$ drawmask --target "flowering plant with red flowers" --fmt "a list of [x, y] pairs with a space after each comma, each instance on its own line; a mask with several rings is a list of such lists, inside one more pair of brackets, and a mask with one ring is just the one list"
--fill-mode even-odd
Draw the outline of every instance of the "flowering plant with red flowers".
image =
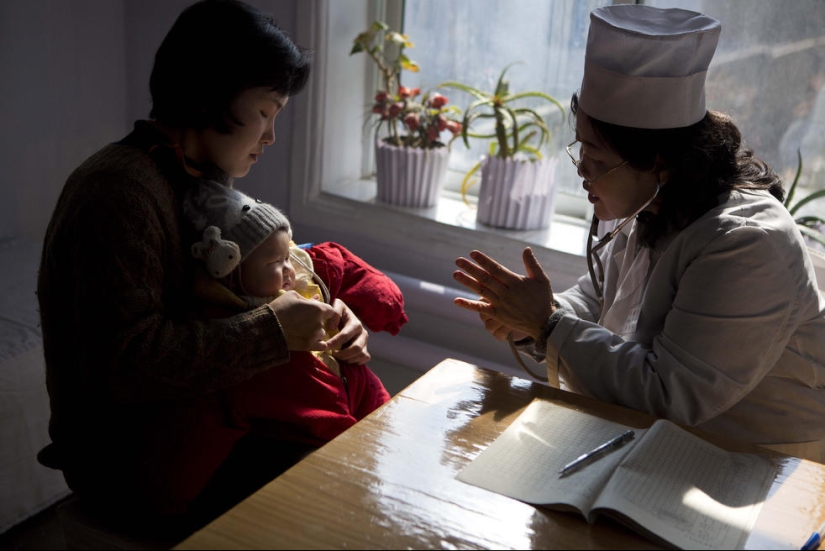
[[[402, 70], [419, 72], [419, 66], [404, 53], [404, 49], [414, 47], [407, 36], [395, 31], [391, 31], [385, 23], [376, 20], [368, 30], [361, 33], [356, 37], [350, 55], [365, 51], [376, 64], [381, 74], [383, 86], [375, 96], [371, 112], [377, 115], [376, 129], [379, 133], [385, 126], [383, 141], [391, 145], [431, 149], [446, 146], [441, 140], [442, 132], [448, 131], [451, 141], [462, 132], [462, 124], [457, 119], [461, 117], [461, 110], [456, 106], [448, 105], [448, 99], [439, 93], [431, 92], [422, 93], [421, 88], [412, 88], [401, 85], [400, 76]], [[385, 51], [384, 42], [391, 44], [394, 53]]]

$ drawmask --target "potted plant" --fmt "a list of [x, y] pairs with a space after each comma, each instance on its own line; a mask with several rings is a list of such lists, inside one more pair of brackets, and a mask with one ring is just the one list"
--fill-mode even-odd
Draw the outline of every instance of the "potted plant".
[[[494, 92], [488, 92], [454, 81], [443, 82], [440, 87], [454, 88], [470, 94], [474, 99], [464, 111], [461, 130], [461, 135], [466, 147], [470, 149], [469, 138], [490, 139], [488, 154], [468, 171], [462, 183], [462, 195], [474, 183], [473, 176], [481, 169], [481, 183], [476, 220], [481, 223], [498, 227], [521, 230], [546, 228], [549, 224], [556, 192], [555, 179], [556, 158], [545, 158], [540, 151], [551, 139], [551, 133], [542, 115], [534, 108], [518, 106], [521, 101], [530, 98], [537, 98], [559, 107], [564, 118], [565, 110], [557, 100], [545, 93], [537, 91], [512, 92], [505, 76], [511, 64], [500, 73]], [[475, 132], [470, 129], [480, 121], [493, 121], [492, 131]]]
[[[350, 55], [366, 52], [376, 64], [381, 74], [382, 86], [375, 95], [372, 112], [375, 116], [375, 142], [377, 197], [379, 201], [403, 206], [428, 207], [435, 205], [442, 189], [447, 167], [449, 147], [440, 139], [445, 130], [453, 139], [461, 132], [460, 109], [448, 104], [448, 98], [438, 93], [430, 92], [422, 93], [421, 88], [411, 88], [401, 85], [400, 78], [402, 70], [419, 71], [418, 65], [407, 57], [403, 50], [414, 47], [407, 36], [392, 30], [383, 22], [375, 21], [369, 29], [356, 36]], [[393, 47], [384, 48], [385, 43]]]
[[816, 215], [797, 215], [801, 207], [813, 201], [825, 198], [825, 190], [819, 190], [811, 193], [794, 203], [794, 197], [802, 173], [803, 165], [801, 151], [797, 150], [798, 163], [796, 173], [785, 200], [784, 205], [792, 215], [806, 242], [814, 267], [819, 289], [825, 292], [825, 219]]
[[815, 200], [825, 198], [825, 190], [820, 190], [813, 192], [793, 204], [794, 196], [799, 182], [803, 167], [801, 151], [797, 150], [798, 164], [795, 176], [784, 202], [784, 206], [788, 209], [791, 215], [795, 217], [795, 221], [806, 240], [811, 245], [815, 242], [825, 248], [825, 219], [819, 216], [812, 215], [800, 216], [796, 216], [801, 207]]

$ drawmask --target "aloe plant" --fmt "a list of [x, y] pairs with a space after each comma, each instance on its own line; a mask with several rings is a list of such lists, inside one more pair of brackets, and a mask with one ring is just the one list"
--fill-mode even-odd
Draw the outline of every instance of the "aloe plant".
[[801, 207], [817, 199], [825, 198], [825, 189], [813, 192], [793, 204], [793, 200], [803, 169], [803, 163], [800, 149], [797, 150], [798, 164], [796, 173], [785, 200], [784, 205], [792, 215], [801, 232], [809, 238], [825, 246], [825, 235], [817, 229], [817, 225], [825, 225], [825, 220], [821, 217], [813, 215], [795, 217]]
[[[541, 148], [551, 139], [551, 133], [542, 116], [533, 108], [515, 106], [519, 101], [528, 98], [540, 98], [558, 106], [564, 118], [565, 111], [561, 103], [549, 95], [539, 91], [511, 92], [509, 82], [505, 77], [506, 73], [515, 63], [511, 63], [500, 73], [494, 92], [486, 92], [456, 81], [442, 82], [439, 87], [453, 88], [466, 92], [475, 98], [464, 111], [461, 136], [466, 148], [470, 148], [469, 138], [490, 140], [489, 155], [504, 158], [513, 158], [519, 154], [526, 155], [529, 160], [542, 159]], [[472, 125], [479, 119], [494, 120], [494, 132], [485, 134], [472, 131]], [[472, 184], [469, 179], [481, 168], [481, 162], [477, 162], [465, 175], [461, 188], [463, 197]]]

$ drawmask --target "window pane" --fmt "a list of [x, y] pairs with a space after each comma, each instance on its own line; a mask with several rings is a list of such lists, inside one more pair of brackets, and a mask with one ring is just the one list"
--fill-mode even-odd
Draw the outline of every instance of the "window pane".
[[[723, 26], [719, 46], [709, 71], [707, 90], [708, 107], [731, 114], [742, 132], [746, 145], [784, 176], [787, 188], [796, 170], [796, 150], [801, 149], [805, 168], [797, 196], [825, 186], [825, 3], [821, 0], [648, 0], [644, 3], [662, 7], [679, 7], [703, 12], [719, 19]], [[523, 62], [508, 71], [512, 90], [540, 90], [549, 93], [567, 107], [571, 96], [580, 86], [590, 10], [612, 2], [592, 0], [450, 0], [405, 0], [404, 29], [415, 45], [407, 54], [421, 66], [421, 73], [402, 73], [405, 85], [431, 88], [446, 80], [453, 80], [491, 91], [501, 70], [510, 63]], [[455, 141], [451, 158], [452, 168], [465, 172], [486, 152], [486, 144], [474, 143], [469, 152], [460, 141]], [[561, 162], [558, 170], [563, 192], [581, 194], [581, 187], [571, 163]], [[550, 120], [556, 133], [553, 147], [567, 159], [563, 147], [573, 139], [569, 123], [560, 124], [557, 117]], [[462, 109], [468, 105], [470, 97], [456, 90], [441, 91]], [[824, 201], [812, 203], [807, 212], [822, 215]]]
[[[702, 12], [721, 20], [722, 28], [719, 44], [708, 74], [706, 93], [707, 107], [730, 114], [742, 133], [745, 145], [783, 176], [786, 189], [790, 186], [797, 167], [797, 149], [801, 150], [804, 169], [796, 199], [815, 189], [825, 189], [825, 51], [825, 2], [818, 0], [777, 1], [773, 0], [701, 0], [683, 1], [647, 0], [647, 4], [663, 7], [679, 7]], [[825, 199], [810, 204], [810, 212], [825, 217]]]
[[[583, 70], [583, 62], [590, 10], [612, 2], [604, 0], [452, 0], [406, 0], [404, 12], [404, 31], [415, 45], [406, 53], [422, 67], [419, 74], [404, 72], [402, 76], [405, 85], [432, 88], [444, 81], [455, 80], [485, 91], [492, 91], [502, 70], [511, 63], [518, 63], [507, 71], [512, 92], [536, 90], [550, 94], [568, 110], [570, 97], [580, 86]], [[572, 140], [573, 132], [568, 122], [562, 123], [559, 110], [540, 101], [554, 135], [552, 150], [568, 159], [563, 147]], [[487, 150], [487, 143], [482, 140], [471, 141], [472, 148], [468, 150], [458, 139], [452, 146], [451, 167], [462, 172], [472, 167]], [[559, 164], [558, 176], [562, 179], [562, 190], [581, 195], [581, 185], [572, 163]], [[440, 91], [463, 110], [472, 99], [468, 94], [454, 89]]]

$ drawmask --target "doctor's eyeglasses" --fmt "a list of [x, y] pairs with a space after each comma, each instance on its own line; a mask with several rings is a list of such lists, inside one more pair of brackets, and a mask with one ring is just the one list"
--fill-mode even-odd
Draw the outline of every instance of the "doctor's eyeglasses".
[[[603, 307], [604, 269], [598, 251], [604, 247], [629, 223], [643, 210], [648, 207], [658, 194], [660, 186], [657, 180], [656, 189], [652, 196], [631, 215], [626, 218], [594, 245], [593, 240], [597, 234], [599, 221], [594, 212], [586, 246], [586, 254], [589, 273], [594, 290]], [[581, 143], [577, 140], [566, 146], [566, 150], [579, 174], [586, 183], [590, 184], [612, 173], [627, 164], [626, 160], [593, 179], [588, 180], [581, 174]]]
[[566, 151], [570, 158], [573, 164], [577, 169], [579, 174], [584, 180], [586, 182], [591, 184], [596, 181], [612, 173], [627, 164], [626, 160], [593, 179], [586, 179], [581, 173], [582, 156], [581, 155], [581, 142], [576, 140], [566, 146]]

